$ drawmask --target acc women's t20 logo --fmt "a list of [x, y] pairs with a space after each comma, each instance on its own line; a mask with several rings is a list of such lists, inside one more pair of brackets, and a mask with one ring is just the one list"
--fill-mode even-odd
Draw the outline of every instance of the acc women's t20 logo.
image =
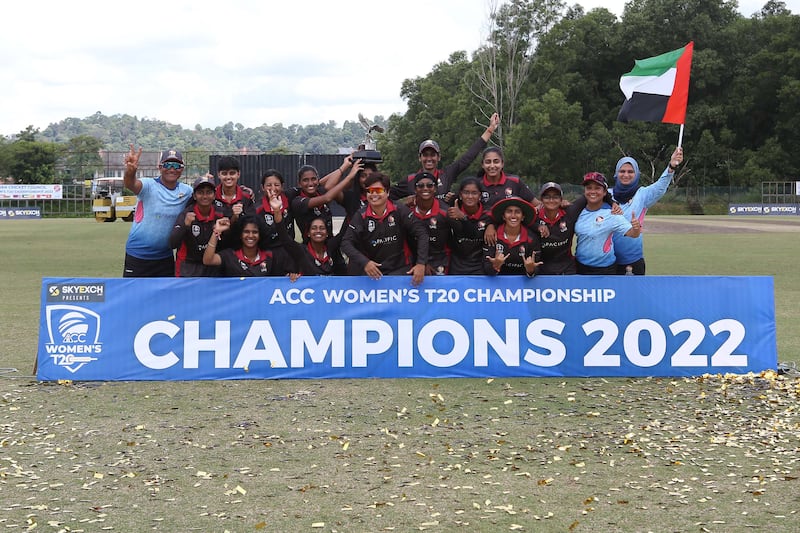
[[100, 332], [100, 315], [86, 308], [72, 305], [48, 305], [46, 309], [46, 322], [48, 338], [45, 345], [45, 349], [55, 365], [63, 367], [74, 373], [86, 364], [98, 359], [92, 355], [100, 354], [102, 350], [102, 345], [99, 340]]

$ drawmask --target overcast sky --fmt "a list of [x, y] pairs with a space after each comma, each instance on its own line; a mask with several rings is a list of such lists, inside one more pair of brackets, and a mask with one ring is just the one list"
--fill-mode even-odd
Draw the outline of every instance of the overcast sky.
[[[135, 0], [131, 2], [42, 0], [1, 2], [0, 13], [4, 25], [0, 33], [0, 106], [0, 135], [12, 135], [31, 125], [40, 129], [69, 117], [83, 118], [99, 111], [104, 115], [125, 114], [158, 119], [188, 128], [220, 126], [230, 121], [252, 127], [268, 124], [306, 124], [357, 119], [358, 112], [370, 117], [406, 111], [406, 104], [399, 96], [402, 80], [426, 75], [436, 63], [445, 61], [453, 51], [477, 49], [487, 31], [488, 0], [290, 0], [286, 3], [266, 0], [234, 0], [219, 2]], [[621, 16], [625, 0], [567, 0], [568, 4], [579, 3], [587, 10], [601, 5]], [[766, 0], [741, 0], [739, 9], [746, 17], [759, 10]], [[792, 13], [800, 13], [800, 0], [785, 1]]]

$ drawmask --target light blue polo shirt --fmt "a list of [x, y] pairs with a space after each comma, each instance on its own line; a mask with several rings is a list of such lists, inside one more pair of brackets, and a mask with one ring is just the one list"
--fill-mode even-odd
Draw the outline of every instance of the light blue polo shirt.
[[126, 254], [140, 259], [151, 260], [165, 259], [173, 255], [173, 251], [169, 244], [168, 239], [176, 218], [182, 211], [191, 197], [193, 192], [192, 187], [187, 184], [179, 182], [174, 190], [169, 189], [162, 184], [159, 178], [141, 178], [142, 188], [137, 196], [138, 200], [134, 213], [134, 217], [126, 245]]

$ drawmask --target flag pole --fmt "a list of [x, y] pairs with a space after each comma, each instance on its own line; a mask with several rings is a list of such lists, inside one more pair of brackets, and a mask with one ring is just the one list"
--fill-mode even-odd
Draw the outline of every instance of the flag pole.
[[680, 127], [678, 141], [677, 147], [682, 147], [682, 141], [684, 129], [684, 124], [681, 124]]

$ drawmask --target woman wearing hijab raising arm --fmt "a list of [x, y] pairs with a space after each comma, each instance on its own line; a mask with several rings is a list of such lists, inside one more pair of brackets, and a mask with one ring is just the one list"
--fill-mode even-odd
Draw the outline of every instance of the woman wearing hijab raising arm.
[[[614, 176], [615, 182], [613, 193], [615, 201], [619, 203], [626, 219], [634, 217], [643, 225], [646, 212], [651, 207], [665, 194], [672, 180], [675, 170], [683, 161], [683, 149], [678, 146], [671, 155], [669, 164], [657, 181], [649, 186], [641, 187], [639, 183], [640, 175], [638, 163], [632, 157], [623, 157], [617, 163]], [[614, 244], [617, 274], [645, 275], [645, 262], [643, 250], [643, 235], [636, 238], [625, 238], [614, 235]]]

